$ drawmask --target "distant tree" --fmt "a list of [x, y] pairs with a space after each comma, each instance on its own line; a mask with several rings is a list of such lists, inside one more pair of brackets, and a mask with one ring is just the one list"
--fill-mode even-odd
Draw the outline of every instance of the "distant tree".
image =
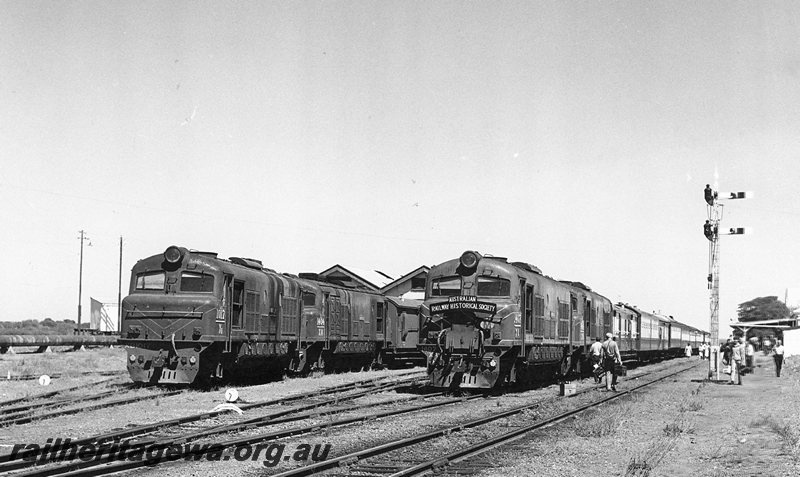
[[792, 311], [782, 302], [775, 296], [757, 298], [738, 305], [738, 318], [740, 322], [760, 321], [787, 318], [792, 316]]
[[76, 327], [75, 321], [71, 320], [56, 321], [50, 318], [46, 318], [40, 322], [36, 320], [27, 320], [12, 322], [0, 322], [0, 335], [69, 335], [73, 334]]

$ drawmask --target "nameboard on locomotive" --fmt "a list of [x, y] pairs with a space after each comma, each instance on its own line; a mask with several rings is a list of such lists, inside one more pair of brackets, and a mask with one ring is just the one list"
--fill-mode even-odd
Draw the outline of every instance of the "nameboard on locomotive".
[[497, 305], [494, 303], [478, 301], [476, 296], [459, 295], [457, 296], [449, 297], [446, 302], [441, 302], [429, 305], [431, 313], [441, 313], [446, 311], [467, 310], [475, 311], [492, 314], [496, 313]]

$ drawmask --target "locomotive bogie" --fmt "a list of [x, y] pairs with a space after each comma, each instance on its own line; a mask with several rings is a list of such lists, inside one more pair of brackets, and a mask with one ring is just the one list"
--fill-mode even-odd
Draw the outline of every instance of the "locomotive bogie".
[[161, 341], [154, 342], [140, 342], [128, 349], [128, 357], [127, 368], [132, 380], [136, 382], [185, 383], [195, 381], [200, 368], [200, 356], [203, 350], [207, 348], [208, 343], [200, 343], [192, 341], [182, 341], [170, 342], [170, 349], [165, 349]]

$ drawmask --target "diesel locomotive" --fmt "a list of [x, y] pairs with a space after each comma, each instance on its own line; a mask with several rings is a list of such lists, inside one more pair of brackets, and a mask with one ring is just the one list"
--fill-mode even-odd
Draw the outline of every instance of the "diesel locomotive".
[[422, 323], [419, 348], [426, 356], [430, 384], [435, 387], [486, 389], [516, 383], [522, 385], [588, 371], [588, 349], [594, 339], [612, 332], [616, 337], [625, 361], [652, 361], [680, 355], [689, 341], [695, 349], [707, 338], [705, 333], [666, 316], [647, 313], [626, 304], [614, 304], [607, 298], [579, 282], [557, 280], [545, 275], [535, 265], [467, 251], [458, 258], [441, 263], [429, 270], [424, 301], [420, 309]]
[[[290, 373], [306, 373], [313, 370], [356, 369], [374, 364], [390, 364], [397, 356], [412, 361], [420, 355], [416, 350], [419, 318], [415, 311], [419, 305], [389, 298], [378, 293], [323, 281], [314, 274], [288, 275], [266, 268], [259, 260], [235, 257], [225, 260], [212, 253], [171, 246], [163, 253], [138, 261], [132, 270], [129, 294], [122, 302], [122, 325], [120, 343], [128, 348], [127, 366], [132, 381], [143, 383], [207, 383], [227, 377], [264, 380]], [[405, 330], [414, 327], [411, 341]]]

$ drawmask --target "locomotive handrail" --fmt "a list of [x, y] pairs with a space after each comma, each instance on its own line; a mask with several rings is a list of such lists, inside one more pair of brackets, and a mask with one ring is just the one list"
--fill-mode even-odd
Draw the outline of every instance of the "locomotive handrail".
[[169, 318], [184, 317], [194, 319], [203, 319], [203, 312], [199, 312], [195, 311], [191, 312], [167, 310], [153, 311], [148, 311], [132, 310], [126, 312], [125, 318], [161, 318], [169, 316]]

